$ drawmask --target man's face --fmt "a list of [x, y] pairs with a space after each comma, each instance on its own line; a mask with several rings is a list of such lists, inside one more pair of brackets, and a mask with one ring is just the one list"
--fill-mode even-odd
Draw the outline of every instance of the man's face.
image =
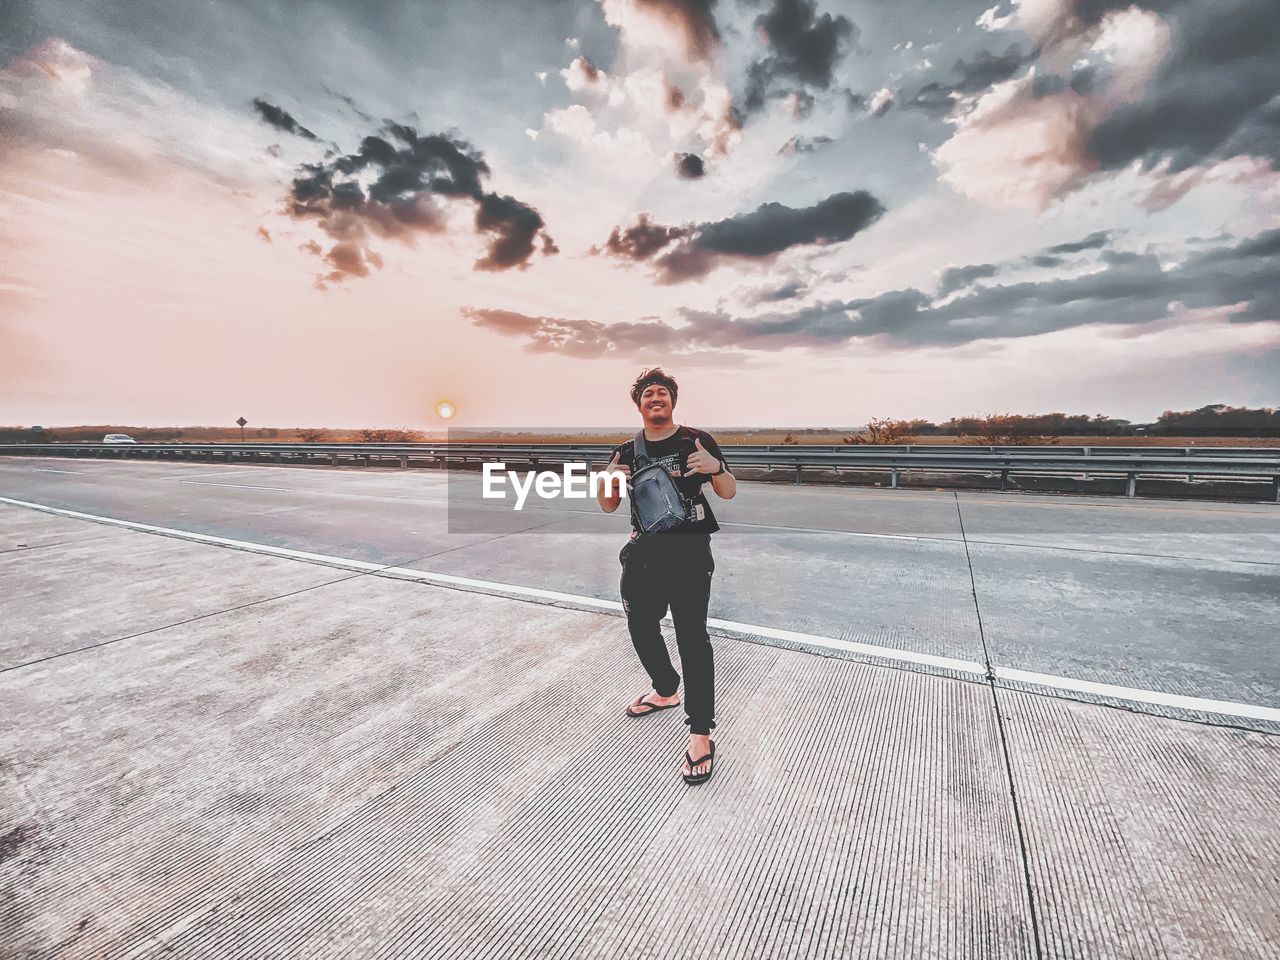
[[673, 414], [674, 404], [672, 397], [667, 387], [659, 384], [650, 384], [645, 387], [640, 396], [640, 411], [646, 424], [657, 427], [664, 426], [669, 423]]

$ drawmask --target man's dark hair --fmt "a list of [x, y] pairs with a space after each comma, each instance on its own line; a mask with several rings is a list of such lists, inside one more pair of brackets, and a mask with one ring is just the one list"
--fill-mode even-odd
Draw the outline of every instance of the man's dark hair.
[[673, 410], [678, 398], [678, 385], [674, 378], [663, 372], [661, 368], [655, 367], [641, 372], [631, 388], [630, 394], [633, 401], [639, 408], [641, 395], [646, 387], [653, 384], [658, 384], [667, 388], [671, 395]]

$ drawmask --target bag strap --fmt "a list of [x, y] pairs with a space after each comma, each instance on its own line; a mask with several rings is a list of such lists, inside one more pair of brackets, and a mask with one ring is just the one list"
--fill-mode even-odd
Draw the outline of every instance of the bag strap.
[[[638, 469], [649, 462], [649, 458], [644, 439], [644, 430], [637, 433], [633, 439], [633, 465]], [[643, 464], [638, 462], [643, 460]]]

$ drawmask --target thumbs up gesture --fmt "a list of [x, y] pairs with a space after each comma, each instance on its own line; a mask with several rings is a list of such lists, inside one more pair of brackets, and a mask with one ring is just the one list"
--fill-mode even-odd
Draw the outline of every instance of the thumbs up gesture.
[[631, 466], [620, 463], [621, 450], [615, 452], [613, 457], [605, 468], [606, 472], [611, 471], [621, 472], [626, 478], [629, 485], [630, 481]]
[[688, 468], [684, 474], [685, 478], [698, 473], [709, 474], [717, 473], [722, 468], [719, 460], [703, 448], [700, 438], [695, 438], [695, 451], [687, 457], [686, 463]]

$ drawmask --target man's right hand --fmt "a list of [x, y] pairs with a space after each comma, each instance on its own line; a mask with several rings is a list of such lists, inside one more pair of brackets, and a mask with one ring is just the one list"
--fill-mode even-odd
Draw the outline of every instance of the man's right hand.
[[620, 451], [617, 451], [605, 469], [608, 471], [617, 471], [622, 473], [627, 477], [629, 482], [631, 473], [631, 469], [629, 465], [620, 464]]
[[[620, 504], [623, 491], [617, 489], [616, 485], [611, 482], [599, 485], [597, 492], [597, 499], [601, 509], [607, 512], [614, 512]], [[630, 467], [619, 463], [620, 451], [618, 451], [606, 466], [605, 472], [617, 471], [624, 475], [627, 488], [630, 489], [631, 480], [630, 475]]]

